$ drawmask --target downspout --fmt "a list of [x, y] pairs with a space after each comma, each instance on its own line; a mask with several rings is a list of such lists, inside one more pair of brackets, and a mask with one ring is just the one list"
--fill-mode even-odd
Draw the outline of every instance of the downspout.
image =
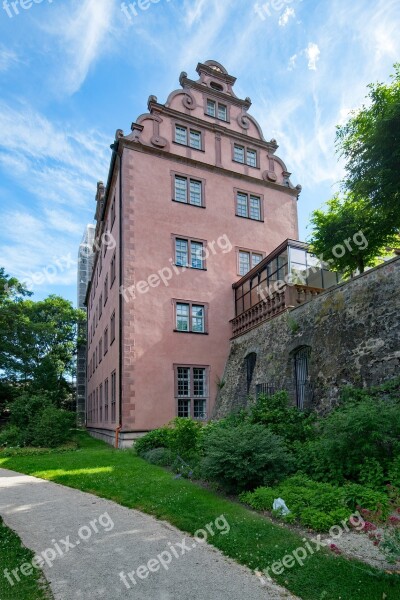
[[[119, 435], [122, 429], [122, 377], [123, 355], [122, 353], [123, 349], [123, 341], [122, 337], [123, 333], [122, 322], [122, 311], [123, 307], [122, 300], [122, 295], [119, 291], [119, 354], [118, 361], [119, 375], [118, 379], [119, 397], [119, 425], [115, 433], [115, 444], [116, 448], [119, 448]], [[122, 255], [124, 246], [123, 239], [122, 214], [122, 155], [123, 149], [121, 149], [121, 153], [118, 154], [119, 164], [119, 286], [118, 290], [122, 290], [123, 280]]]

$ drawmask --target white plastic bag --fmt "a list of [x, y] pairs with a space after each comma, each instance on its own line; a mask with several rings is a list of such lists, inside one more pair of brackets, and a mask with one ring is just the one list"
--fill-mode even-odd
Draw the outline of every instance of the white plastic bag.
[[274, 500], [273, 505], [273, 510], [281, 511], [279, 512], [283, 515], [291, 514], [290, 513], [290, 511], [286, 505], [286, 504], [283, 499], [279, 498]]

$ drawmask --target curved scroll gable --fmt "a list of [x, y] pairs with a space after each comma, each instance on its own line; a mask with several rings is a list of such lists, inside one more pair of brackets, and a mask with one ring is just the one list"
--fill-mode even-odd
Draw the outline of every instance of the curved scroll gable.
[[[276, 155], [268, 154], [267, 157], [269, 160], [269, 169], [262, 174], [263, 179], [275, 182], [277, 182], [279, 178], [276, 172], [275, 163], [276, 163], [281, 167], [282, 171], [282, 180], [279, 182], [284, 186], [295, 190], [295, 186], [291, 183], [290, 179], [291, 173], [287, 169], [286, 165], [282, 159]], [[301, 186], [297, 186], [296, 190], [297, 188], [301, 190]]]
[[255, 118], [250, 115], [247, 111], [242, 111], [242, 113], [238, 115], [237, 120], [238, 123], [241, 128], [247, 131], [250, 127], [250, 124], [253, 124], [257, 131], [260, 137], [260, 140], [265, 142], [266, 141], [263, 134], [261, 127]]
[[[160, 135], [160, 124], [164, 121], [158, 114], [144, 113], [138, 117], [137, 122], [132, 124], [132, 134], [126, 137], [132, 141], [136, 141], [145, 144], [149, 143], [154, 146], [160, 148], [169, 148], [169, 143], [167, 139]], [[148, 140], [144, 140], [142, 134], [147, 129], [145, 124], [149, 121], [152, 122], [152, 132]]]
[[181, 95], [183, 96], [182, 101], [184, 108], [191, 110], [197, 109], [197, 103], [194, 96], [189, 89], [185, 88], [183, 89], [179, 89], [175, 90], [169, 94], [168, 98], [165, 104], [166, 107], [171, 107], [173, 101], [177, 96]]

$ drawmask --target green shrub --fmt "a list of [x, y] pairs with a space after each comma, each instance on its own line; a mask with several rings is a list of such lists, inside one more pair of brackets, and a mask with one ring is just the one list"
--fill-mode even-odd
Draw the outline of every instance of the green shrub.
[[31, 425], [33, 420], [47, 407], [53, 406], [47, 393], [33, 394], [23, 393], [15, 399], [9, 407], [10, 411], [10, 424], [14, 425], [21, 430], [27, 430]]
[[136, 441], [134, 447], [138, 455], [143, 457], [145, 453], [151, 450], [161, 448], [167, 448], [169, 445], [169, 440], [171, 431], [165, 427], [158, 429], [154, 430], [148, 433]]
[[173, 462], [173, 454], [169, 449], [165, 448], [153, 448], [155, 449], [148, 450], [142, 454], [142, 458], [148, 462], [155, 465], [162, 466], [170, 466]]
[[299, 410], [295, 406], [290, 406], [288, 393], [285, 391], [280, 391], [271, 396], [260, 395], [250, 409], [249, 418], [250, 422], [262, 424], [266, 426], [276, 434], [280, 436], [290, 445], [294, 443], [304, 442], [315, 436], [315, 431], [314, 424], [316, 417], [314, 413]]
[[400, 456], [399, 454], [389, 466], [388, 471], [388, 476], [390, 483], [394, 486], [398, 488], [400, 488]]
[[19, 428], [14, 425], [9, 425], [0, 432], [0, 447], [20, 447], [22, 438]]
[[301, 475], [297, 475], [287, 479], [275, 487], [260, 487], [253, 492], [242, 494], [240, 499], [257, 510], [274, 512], [275, 516], [280, 517], [279, 513], [272, 510], [274, 500], [279, 497], [283, 499], [291, 512], [285, 517], [281, 517], [287, 522], [296, 522], [317, 531], [327, 531], [334, 525], [339, 525], [344, 520], [348, 519], [359, 506], [373, 511], [383, 509], [383, 514], [387, 514], [389, 506], [388, 497], [384, 494], [356, 484], [340, 487], [325, 483], [316, 482]]
[[200, 433], [203, 426], [199, 422], [189, 418], [181, 418], [177, 417], [169, 424], [170, 432], [168, 440], [169, 441], [168, 446], [173, 452], [182, 456], [187, 456], [197, 450], [200, 437]]
[[314, 479], [342, 484], [347, 480], [357, 482], [367, 482], [371, 485], [381, 487], [381, 479], [386, 477], [389, 468], [395, 457], [400, 454], [400, 416], [399, 403], [395, 396], [383, 398], [367, 396], [365, 391], [347, 391], [346, 402], [319, 422], [319, 437], [298, 448], [298, 463], [301, 469], [307, 471]]
[[75, 416], [73, 413], [59, 409], [53, 406], [48, 406], [37, 415], [30, 423], [25, 440], [25, 445], [31, 445], [35, 447], [41, 447], [54, 448], [63, 444], [71, 438], [71, 430], [75, 423]]
[[230, 492], [236, 492], [257, 487], [258, 485], [272, 483], [281, 479], [291, 471], [293, 460], [282, 439], [261, 425], [245, 422], [235, 426], [228, 427], [223, 422], [219, 427], [216, 423], [204, 433], [202, 441], [204, 454], [201, 465], [203, 474], [206, 479], [217, 482], [226, 490]]

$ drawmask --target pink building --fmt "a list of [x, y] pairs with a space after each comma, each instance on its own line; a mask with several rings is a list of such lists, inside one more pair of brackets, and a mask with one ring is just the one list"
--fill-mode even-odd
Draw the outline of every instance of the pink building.
[[236, 80], [216, 61], [197, 65], [198, 80], [190, 80], [185, 72], [179, 78], [181, 88], [172, 92], [164, 105], [151, 95], [148, 101], [148, 111], [136, 120], [129, 135], [117, 130], [107, 184], [98, 183], [96, 218], [96, 254], [92, 279], [87, 292], [88, 332], [87, 427], [92, 434], [123, 447], [145, 432], [165, 424], [176, 416], [206, 419], [212, 415], [220, 378], [223, 374], [232, 335], [230, 320], [235, 316], [233, 284], [287, 238], [298, 239], [297, 202], [301, 188], [292, 186], [285, 164], [275, 154], [278, 147], [275, 140], [266, 141], [256, 120], [248, 114], [250, 99], [239, 99], [232, 90]]

